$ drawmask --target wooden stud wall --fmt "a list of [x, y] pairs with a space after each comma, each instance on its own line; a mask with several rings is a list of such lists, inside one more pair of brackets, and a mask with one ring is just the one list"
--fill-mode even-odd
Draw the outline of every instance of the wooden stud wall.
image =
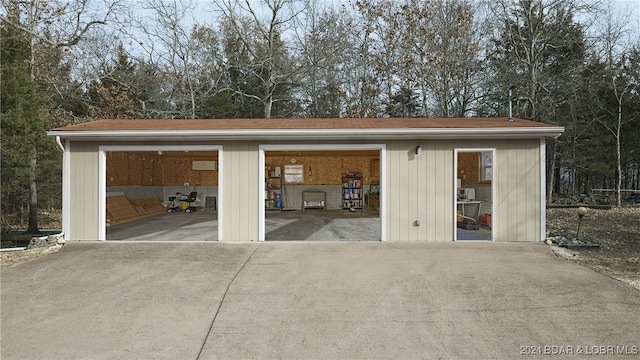
[[165, 152], [161, 155], [156, 152], [107, 152], [107, 186], [167, 186], [182, 185], [187, 181], [193, 186], [199, 186], [218, 185], [218, 170], [192, 170], [192, 164], [193, 160], [204, 161], [218, 161], [217, 153], [187, 155], [183, 152]]

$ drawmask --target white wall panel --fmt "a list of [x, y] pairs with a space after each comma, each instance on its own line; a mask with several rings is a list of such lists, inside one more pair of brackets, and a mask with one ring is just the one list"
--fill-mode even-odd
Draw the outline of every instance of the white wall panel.
[[98, 145], [94, 143], [78, 142], [73, 142], [71, 149], [70, 159], [71, 163], [70, 170], [70, 192], [69, 196], [70, 202], [70, 240], [98, 240], [99, 236], [98, 232], [99, 228], [99, 208], [98, 204], [99, 196], [98, 161]]
[[222, 206], [224, 232], [222, 241], [257, 241], [259, 237], [259, 209], [258, 205], [260, 193], [258, 191], [261, 187], [259, 183], [260, 173], [258, 152], [258, 144], [254, 142], [237, 142], [223, 143], [224, 161], [222, 172], [223, 180], [224, 202]]

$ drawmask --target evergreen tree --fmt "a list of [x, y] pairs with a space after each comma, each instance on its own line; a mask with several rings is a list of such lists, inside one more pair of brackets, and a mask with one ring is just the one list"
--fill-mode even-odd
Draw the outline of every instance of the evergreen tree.
[[87, 92], [89, 104], [88, 108], [90, 117], [95, 119], [108, 118], [141, 118], [141, 114], [137, 109], [135, 94], [132, 90], [133, 86], [129, 83], [136, 78], [136, 66], [129, 58], [121, 45], [118, 49], [117, 58], [113, 64], [107, 64], [101, 69], [100, 80], [92, 83]]
[[41, 100], [38, 94], [35, 82], [31, 81], [29, 68], [31, 56], [29, 42], [9, 27], [4, 26], [0, 29], [1, 77], [1, 128], [2, 150], [1, 164], [2, 168], [2, 214], [9, 214], [20, 213], [27, 203], [29, 204], [29, 233], [38, 233], [36, 176], [38, 169], [37, 165], [38, 157], [51, 148], [50, 140], [46, 136], [46, 130], [47, 126], [45, 113], [42, 109]]

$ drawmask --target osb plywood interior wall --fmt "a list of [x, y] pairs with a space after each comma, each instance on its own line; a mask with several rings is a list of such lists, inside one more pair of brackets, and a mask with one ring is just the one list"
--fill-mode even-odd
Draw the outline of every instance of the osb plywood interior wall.
[[[107, 186], [131, 186], [135, 185], [150, 186], [166, 186], [183, 185], [187, 182], [192, 186], [218, 185], [218, 157], [217, 152], [207, 152], [165, 151], [161, 153], [154, 151], [146, 152], [107, 152], [106, 156], [107, 178]], [[216, 161], [215, 170], [194, 170], [193, 161]]]
[[348, 172], [352, 174], [362, 174], [364, 183], [367, 184], [378, 184], [380, 175], [379, 155], [379, 151], [272, 151], [265, 153], [265, 166], [270, 167], [273, 171], [276, 167], [280, 167], [284, 176], [284, 165], [291, 164], [304, 165], [304, 181], [303, 185], [341, 185], [342, 176]]
[[457, 175], [461, 182], [462, 186], [475, 185], [490, 185], [492, 181], [485, 181], [481, 180], [481, 161], [479, 152], [458, 152], [458, 160]]
[[[161, 154], [155, 151], [146, 152], [107, 152], [107, 186], [182, 186], [186, 181], [192, 186], [218, 185], [218, 152], [205, 152], [165, 151]], [[342, 175], [348, 171], [353, 174], [362, 173], [364, 184], [378, 184], [380, 175], [379, 151], [296, 151], [294, 152], [267, 152], [265, 158], [265, 165], [274, 169], [279, 166], [284, 176], [284, 164], [292, 164], [292, 158], [297, 165], [304, 165], [304, 185], [340, 185]], [[216, 170], [193, 170], [193, 161], [216, 161]]]

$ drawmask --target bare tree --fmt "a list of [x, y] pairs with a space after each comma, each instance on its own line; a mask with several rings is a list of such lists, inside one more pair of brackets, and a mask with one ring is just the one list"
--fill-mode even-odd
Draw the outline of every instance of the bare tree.
[[596, 60], [604, 66], [599, 70], [593, 73], [594, 87], [589, 89], [592, 93], [590, 104], [595, 119], [614, 137], [616, 144], [616, 205], [621, 206], [621, 191], [623, 175], [621, 157], [622, 159], [622, 145], [621, 141], [623, 129], [640, 115], [635, 111], [625, 108], [625, 103], [629, 101], [632, 95], [633, 87], [633, 74], [638, 64], [629, 57], [632, 52], [633, 45], [629, 26], [630, 22], [629, 12], [616, 13], [610, 4], [603, 15], [598, 28], [599, 34], [595, 37], [599, 40], [594, 47]]
[[[480, 42], [482, 34], [474, 16], [475, 5], [471, 1], [459, 0], [443, 0], [433, 1], [405, 0], [401, 1], [377, 0], [375, 1], [355, 1], [357, 8], [363, 19], [364, 29], [369, 46], [368, 50], [373, 61], [374, 78], [379, 79], [382, 90], [380, 101], [386, 104], [388, 114], [392, 113], [396, 116], [438, 116], [442, 117], [463, 116], [471, 111], [473, 103], [477, 98], [480, 69]], [[410, 113], [403, 111], [398, 112], [398, 108], [412, 109]]]
[[134, 21], [137, 31], [128, 35], [136, 40], [141, 50], [145, 52], [150, 62], [157, 65], [163, 72], [165, 83], [169, 88], [165, 89], [163, 102], [168, 106], [160, 117], [196, 118], [197, 105], [193, 57], [196, 49], [191, 32], [193, 25], [189, 23], [194, 9], [193, 3], [174, 0], [145, 0], [140, 4], [144, 12]]
[[346, 89], [347, 85], [344, 76], [347, 72], [347, 63], [352, 57], [347, 55], [353, 48], [352, 37], [349, 31], [351, 24], [351, 16], [345, 12], [344, 5], [341, 14], [340, 9], [325, 6], [325, 2], [321, 0], [306, 0], [305, 12], [295, 19], [295, 36], [296, 50], [299, 55], [301, 67], [299, 74], [299, 90], [304, 105], [303, 116], [308, 117], [339, 117], [346, 111], [347, 105]]
[[279, 96], [279, 91], [291, 85], [292, 79], [299, 67], [294, 62], [284, 40], [283, 35], [292, 21], [303, 9], [298, 7], [303, 3], [296, 0], [262, 0], [258, 1], [242, 0], [221, 0], [214, 3], [228, 29], [228, 35], [236, 38], [248, 62], [243, 64], [237, 63], [230, 65], [258, 79], [261, 87], [260, 92], [250, 92], [237, 85], [229, 89], [238, 95], [254, 99], [260, 102], [263, 107], [263, 118], [272, 118], [274, 104], [289, 100], [289, 98]]
[[[490, 48], [487, 53], [493, 75], [485, 86], [487, 97], [493, 99], [497, 113], [505, 113], [504, 105], [508, 103], [507, 90], [510, 86], [514, 86], [515, 114], [521, 117], [547, 122], [563, 123], [567, 117], [562, 110], [578, 87], [581, 68], [584, 61], [584, 38], [583, 27], [575, 21], [575, 17], [590, 10], [590, 6], [580, 3], [580, 0], [530, 0], [508, 1], [490, 2], [492, 18], [497, 21]], [[548, 200], [552, 199], [559, 142], [551, 140], [548, 170]]]
[[449, 117], [464, 117], [469, 113], [478, 97], [478, 88], [482, 66], [480, 55], [482, 37], [486, 34], [481, 21], [476, 15], [479, 6], [471, 1], [461, 0], [451, 0], [447, 1], [440, 1], [432, 22], [435, 36], [429, 39], [429, 48], [433, 58], [430, 84], [433, 90], [435, 101], [434, 116]]

